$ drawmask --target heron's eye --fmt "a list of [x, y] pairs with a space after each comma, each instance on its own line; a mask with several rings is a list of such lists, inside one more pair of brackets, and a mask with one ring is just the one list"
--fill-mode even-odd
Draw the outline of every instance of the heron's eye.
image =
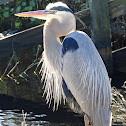
[[54, 10], [53, 9], [53, 13], [56, 13], [58, 11]]

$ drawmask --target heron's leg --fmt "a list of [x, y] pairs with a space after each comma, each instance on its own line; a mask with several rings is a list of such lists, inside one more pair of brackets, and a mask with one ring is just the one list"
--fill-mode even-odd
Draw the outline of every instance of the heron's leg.
[[86, 114], [85, 113], [84, 118], [85, 126], [89, 126], [89, 120]]

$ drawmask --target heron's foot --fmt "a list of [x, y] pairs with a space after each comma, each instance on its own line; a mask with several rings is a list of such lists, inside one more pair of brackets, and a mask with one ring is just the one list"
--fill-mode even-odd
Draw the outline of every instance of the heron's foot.
[[85, 126], [89, 126], [89, 120], [86, 114], [85, 113], [84, 118]]

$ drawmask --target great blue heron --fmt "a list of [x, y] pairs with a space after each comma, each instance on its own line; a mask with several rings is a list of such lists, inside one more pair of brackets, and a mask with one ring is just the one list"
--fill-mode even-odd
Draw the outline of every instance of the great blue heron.
[[[25, 17], [32, 17], [45, 20], [44, 29], [43, 43], [44, 49], [43, 55], [41, 60], [42, 66], [41, 68], [42, 78], [45, 82], [45, 89], [44, 93], [46, 94], [47, 103], [51, 104], [52, 98], [54, 101], [54, 109], [57, 108], [63, 98], [64, 101], [67, 100], [73, 110], [77, 112], [83, 113], [87, 116], [84, 116], [85, 124], [87, 126], [89, 125], [89, 119], [93, 126], [111, 126], [111, 113], [110, 109], [111, 99], [111, 88], [108, 75], [104, 64], [98, 52], [89, 36], [85, 33], [81, 31], [76, 31], [76, 22], [75, 17], [71, 9], [65, 4], [61, 2], [57, 2], [55, 3], [51, 3], [47, 5], [46, 10], [42, 10], [26, 12], [15, 14], [16, 16]], [[66, 36], [63, 42], [60, 41], [60, 37]]]

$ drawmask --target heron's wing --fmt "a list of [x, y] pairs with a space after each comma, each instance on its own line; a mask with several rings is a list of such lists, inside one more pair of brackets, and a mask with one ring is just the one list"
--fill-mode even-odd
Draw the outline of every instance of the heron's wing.
[[76, 113], [78, 113], [84, 115], [84, 113], [80, 107], [80, 106], [74, 97], [71, 92], [68, 88], [63, 78], [62, 81], [62, 86], [64, 93], [66, 97], [67, 102], [70, 108]]
[[80, 106], [82, 110], [88, 114], [90, 114], [89, 109], [90, 109], [97, 106], [97, 107], [101, 106], [108, 107], [111, 102], [110, 89], [110, 85], [108, 75], [106, 69], [102, 60], [92, 41], [91, 40], [85, 33], [81, 32], [74, 32], [70, 34], [69, 34], [64, 41], [62, 47], [63, 58], [62, 65], [63, 63], [62, 75], [66, 84], [68, 88], [71, 92], [74, 97]]

